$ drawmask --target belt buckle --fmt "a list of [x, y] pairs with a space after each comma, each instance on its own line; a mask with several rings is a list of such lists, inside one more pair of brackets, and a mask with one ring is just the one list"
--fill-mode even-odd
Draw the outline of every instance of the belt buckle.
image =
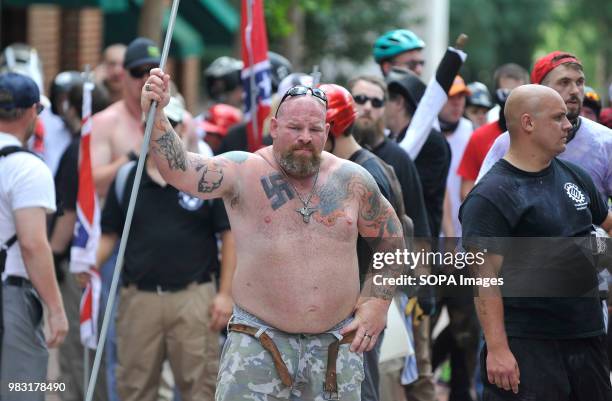
[[158, 295], [162, 295], [162, 296], [166, 294], [167, 292], [162, 289], [161, 285], [157, 285], [156, 287], [156, 291]]

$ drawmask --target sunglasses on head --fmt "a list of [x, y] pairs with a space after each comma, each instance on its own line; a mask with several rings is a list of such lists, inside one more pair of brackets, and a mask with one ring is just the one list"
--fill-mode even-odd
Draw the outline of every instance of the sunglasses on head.
[[312, 93], [312, 96], [322, 101], [327, 109], [327, 98], [324, 92], [318, 88], [314, 88], [307, 86], [299, 85], [293, 87], [288, 90], [282, 98], [278, 105], [275, 118], [278, 114], [278, 111], [283, 102], [289, 97], [302, 96], [307, 95], [309, 91]]
[[365, 105], [369, 100], [373, 108], [379, 108], [383, 107], [385, 102], [384, 99], [374, 97], [370, 97], [363, 95], [355, 95], [354, 98], [355, 102], [360, 105]]
[[140, 79], [146, 75], [148, 75], [151, 69], [156, 68], [153, 66], [145, 66], [141, 67], [137, 67], [129, 70], [129, 73], [131, 77], [136, 79]]

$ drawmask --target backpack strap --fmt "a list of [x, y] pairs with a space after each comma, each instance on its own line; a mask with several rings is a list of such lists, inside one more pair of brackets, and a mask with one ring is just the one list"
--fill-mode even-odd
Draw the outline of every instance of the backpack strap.
[[24, 152], [29, 153], [37, 157], [38, 157], [38, 155], [31, 151], [27, 149], [20, 146], [10, 145], [12, 146], [6, 146], [0, 149], [0, 157], [4, 157], [14, 153], [20, 152]]
[[119, 205], [121, 205], [123, 201], [123, 197], [125, 196], [126, 188], [129, 175], [136, 165], [136, 161], [132, 160], [120, 166], [115, 179], [115, 192]]
[[[11, 154], [19, 152], [24, 152], [32, 154], [38, 157], [37, 155], [27, 149], [20, 146], [10, 145], [12, 146], [6, 146], [0, 149], [0, 157], [5, 157]], [[15, 234], [4, 243], [0, 245], [0, 254], [5, 254], [2, 256], [5, 256], [8, 250], [17, 240], [17, 235]], [[4, 262], [0, 267], [1, 271], [4, 271]]]

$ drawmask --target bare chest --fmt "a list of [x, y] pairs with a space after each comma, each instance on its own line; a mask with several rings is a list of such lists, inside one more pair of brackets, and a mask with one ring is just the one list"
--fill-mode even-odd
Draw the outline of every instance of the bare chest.
[[354, 196], [341, 186], [335, 185], [326, 177], [321, 177], [313, 189], [302, 191], [291, 185], [281, 173], [276, 171], [268, 171], [258, 176], [250, 177], [247, 190], [243, 194], [241, 201], [230, 214], [236, 214], [238, 218], [244, 221], [250, 229], [263, 235], [267, 238], [278, 238], [282, 240], [288, 240], [294, 237], [299, 237], [302, 241], [321, 237], [342, 242], [354, 241], [357, 235], [358, 203]]
[[141, 123], [130, 116], [125, 117], [117, 120], [116, 123], [109, 127], [112, 146], [113, 158], [114, 159], [132, 151], [139, 152], [143, 139], [143, 132]]

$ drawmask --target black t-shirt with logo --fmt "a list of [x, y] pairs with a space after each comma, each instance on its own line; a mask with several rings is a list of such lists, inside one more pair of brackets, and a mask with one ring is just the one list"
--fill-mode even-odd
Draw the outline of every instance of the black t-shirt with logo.
[[[124, 281], [149, 286], [163, 285], [172, 286], [182, 286], [195, 281], [201, 281], [204, 276], [218, 270], [218, 254], [216, 234], [231, 227], [222, 201], [218, 199], [212, 200], [202, 200], [179, 191], [170, 185], [163, 187], [152, 180], [145, 169], [143, 173], [125, 254]], [[136, 168], [133, 168], [127, 180], [122, 202], [118, 201], [114, 181], [110, 188], [102, 215], [101, 227], [103, 233], [114, 233], [121, 236]]]
[[463, 231], [463, 245], [468, 248], [483, 250], [504, 256], [501, 272], [504, 282], [502, 289], [504, 296], [504, 320], [508, 336], [536, 338], [578, 338], [596, 336], [604, 333], [602, 310], [598, 295], [596, 270], [593, 265], [591, 249], [585, 249], [593, 224], [599, 225], [605, 220], [608, 210], [588, 174], [578, 166], [555, 158], [543, 171], [533, 173], [522, 171], [503, 159], [499, 160], [474, 188], [463, 203], [459, 213]]

